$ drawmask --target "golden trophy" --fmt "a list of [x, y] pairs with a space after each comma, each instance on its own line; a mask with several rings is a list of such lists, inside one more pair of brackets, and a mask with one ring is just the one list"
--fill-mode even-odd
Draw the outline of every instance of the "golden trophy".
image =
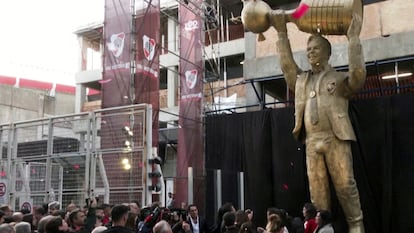
[[[300, 31], [311, 33], [319, 33], [325, 35], [345, 35], [349, 27], [352, 20], [352, 15], [356, 14], [362, 17], [363, 15], [363, 6], [360, 0], [338, 0], [334, 1], [318, 0], [302, 0], [298, 7], [294, 9], [283, 11], [288, 22], [294, 23]], [[260, 34], [266, 31], [270, 26], [270, 15], [272, 10], [268, 4], [261, 0], [245, 0], [243, 9], [241, 13], [242, 22], [245, 28], [251, 32]]]

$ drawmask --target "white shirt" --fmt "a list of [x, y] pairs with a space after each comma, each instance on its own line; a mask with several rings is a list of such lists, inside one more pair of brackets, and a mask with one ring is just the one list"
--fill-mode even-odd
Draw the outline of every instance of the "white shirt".
[[191, 226], [192, 224], [193, 233], [198, 233], [200, 232], [199, 225], [199, 218], [197, 215], [196, 223], [194, 223], [194, 221], [190, 216]]

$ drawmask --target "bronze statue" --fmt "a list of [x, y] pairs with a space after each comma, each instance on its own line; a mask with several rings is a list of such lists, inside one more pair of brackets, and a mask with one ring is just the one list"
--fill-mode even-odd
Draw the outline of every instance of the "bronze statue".
[[[362, 16], [356, 13], [351, 16], [351, 21], [345, 32], [349, 43], [348, 53], [349, 57], [349, 72], [337, 72], [328, 63], [331, 52], [331, 46], [328, 40], [318, 33], [312, 34], [308, 40], [306, 55], [312, 68], [308, 71], [301, 70], [294, 61], [287, 33], [288, 14], [282, 10], [272, 10], [266, 14], [269, 18], [268, 24], [276, 29], [278, 33], [277, 45], [280, 57], [280, 63], [287, 85], [295, 94], [295, 126], [292, 132], [296, 138], [306, 143], [306, 160], [311, 200], [318, 209], [330, 209], [330, 192], [328, 178], [329, 173], [337, 194], [338, 199], [344, 211], [350, 233], [359, 233], [364, 232], [363, 217], [359, 198], [359, 194], [353, 172], [353, 164], [351, 148], [351, 141], [355, 141], [356, 137], [352, 127], [348, 113], [348, 99], [363, 86], [366, 78], [366, 72], [364, 59], [359, 37], [362, 25]], [[261, 0], [254, 0], [256, 5]]]

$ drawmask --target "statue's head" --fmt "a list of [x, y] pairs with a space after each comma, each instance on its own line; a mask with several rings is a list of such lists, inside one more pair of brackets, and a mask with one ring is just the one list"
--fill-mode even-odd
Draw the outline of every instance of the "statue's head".
[[331, 53], [331, 45], [329, 41], [325, 38], [319, 34], [314, 34], [309, 37], [307, 44], [307, 56], [308, 60], [311, 65], [318, 65], [323, 63], [327, 63], [330, 57]]

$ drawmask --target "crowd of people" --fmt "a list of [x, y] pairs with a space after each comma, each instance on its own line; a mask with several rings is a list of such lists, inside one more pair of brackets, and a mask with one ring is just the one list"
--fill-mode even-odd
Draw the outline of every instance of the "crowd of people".
[[312, 203], [306, 203], [303, 208], [303, 218], [291, 218], [285, 210], [272, 207], [267, 209], [267, 226], [256, 226], [254, 222], [253, 211], [249, 209], [245, 210], [236, 210], [231, 203], [226, 203], [217, 211], [215, 223], [211, 226], [205, 218], [199, 215], [198, 207], [192, 203], [184, 209], [174, 208], [173, 206], [163, 207], [158, 202], [148, 207], [141, 208], [139, 202], [125, 203], [112, 206], [108, 204], [98, 205], [96, 199], [92, 199], [86, 206], [80, 207], [72, 203], [63, 208], [55, 201], [35, 208], [30, 213], [26, 208], [14, 213], [9, 205], [0, 206], [0, 233], [330, 233], [334, 232], [331, 223], [331, 216], [328, 210], [317, 210]]

